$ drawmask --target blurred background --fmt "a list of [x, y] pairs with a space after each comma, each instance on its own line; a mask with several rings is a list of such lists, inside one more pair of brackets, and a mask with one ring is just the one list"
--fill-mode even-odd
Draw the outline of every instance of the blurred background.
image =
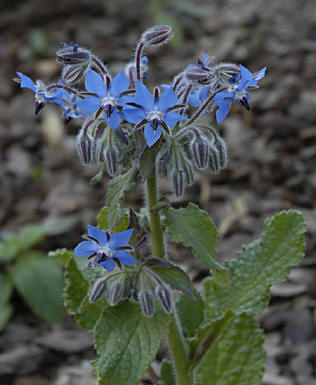
[[[188, 64], [195, 62], [206, 51], [218, 61], [240, 62], [253, 72], [267, 66], [267, 75], [261, 82], [262, 88], [251, 93], [251, 112], [235, 106], [230, 115], [222, 124], [223, 134], [227, 142], [230, 160], [226, 169], [220, 175], [198, 174], [195, 183], [180, 200], [173, 195], [167, 181], [161, 180], [161, 191], [178, 207], [186, 205], [188, 201], [196, 202], [209, 212], [219, 229], [218, 252], [220, 261], [232, 258], [242, 246], [258, 238], [263, 228], [264, 219], [283, 209], [298, 208], [304, 213], [308, 227], [306, 256], [301, 266], [293, 269], [288, 282], [272, 288], [271, 305], [258, 318], [265, 331], [268, 359], [263, 385], [311, 385], [316, 383], [316, 141], [316, 0], [134, 0], [103, 1], [99, 0], [0, 0], [0, 224], [1, 228], [0, 263], [0, 385], [93, 385], [96, 381], [90, 369], [89, 360], [95, 357], [91, 336], [77, 328], [74, 321], [63, 311], [61, 302], [62, 280], [60, 263], [46, 257], [45, 252], [61, 247], [72, 248], [78, 242], [88, 223], [95, 224], [95, 216], [104, 203], [107, 179], [96, 185], [89, 185], [89, 181], [98, 171], [97, 167], [83, 167], [77, 157], [75, 139], [80, 123], [74, 120], [65, 127], [58, 109], [49, 104], [39, 116], [35, 118], [33, 93], [26, 89], [22, 90], [12, 80], [18, 70], [34, 79], [50, 82], [59, 78], [60, 67], [54, 59], [61, 42], [73, 42], [93, 50], [114, 73], [132, 57], [136, 41], [144, 29], [154, 24], [169, 24], [174, 28], [175, 40], [167, 46], [147, 52], [149, 59], [149, 86], [170, 82], [175, 74]], [[186, 250], [171, 245], [170, 257], [181, 265], [197, 284], [207, 274]], [[143, 191], [139, 186], [127, 195], [127, 206], [139, 208]], [[167, 353], [163, 345], [158, 359]], [[145, 375], [143, 384], [151, 384]]]

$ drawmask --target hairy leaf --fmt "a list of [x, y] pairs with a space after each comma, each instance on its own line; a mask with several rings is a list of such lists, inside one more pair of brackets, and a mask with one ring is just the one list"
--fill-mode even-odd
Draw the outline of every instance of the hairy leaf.
[[204, 327], [203, 333], [204, 339], [199, 346], [200, 350], [197, 355], [193, 375], [195, 385], [203, 385], [207, 384], [218, 385], [234, 385], [238, 384], [247, 385], [260, 385], [263, 373], [265, 360], [265, 354], [262, 347], [263, 339], [263, 332], [258, 326], [257, 322], [250, 316], [244, 313], [237, 315], [230, 313], [218, 320], [215, 320]]
[[40, 252], [30, 252], [22, 256], [13, 267], [11, 271], [11, 277], [19, 293], [30, 307], [35, 314], [49, 322], [58, 322], [62, 319], [63, 312], [62, 297], [63, 283], [62, 268], [60, 264], [57, 260], [47, 258], [45, 254], [40, 255]]
[[212, 279], [205, 279], [205, 296], [207, 307], [206, 316], [211, 319], [225, 313], [227, 309], [231, 309], [236, 312], [246, 311], [252, 314], [256, 314], [263, 310], [267, 305], [270, 297], [269, 292], [270, 286], [281, 282], [287, 279], [290, 267], [299, 264], [304, 254], [305, 244], [303, 237], [305, 230], [305, 223], [302, 214], [294, 209], [288, 211], [284, 211], [265, 222], [264, 229], [260, 239], [243, 248], [238, 254], [236, 258], [226, 263], [229, 273], [230, 284], [226, 287], [219, 287]]
[[211, 269], [218, 270], [226, 270], [215, 260], [216, 254], [216, 236], [217, 232], [215, 226], [206, 211], [202, 210], [196, 205], [190, 202], [186, 208], [175, 209], [169, 208], [166, 221], [167, 230], [174, 242], [179, 242], [188, 247], [191, 247], [194, 254], [202, 264]]
[[110, 384], [121, 385], [137, 385], [142, 374], [147, 370], [150, 363], [154, 360], [162, 339], [166, 336], [168, 329], [168, 324], [169, 318], [164, 312], [158, 311], [150, 318], [144, 317], [139, 305], [126, 301], [119, 306], [107, 308], [97, 323], [95, 330], [95, 345], [100, 358], [93, 362], [94, 369], [99, 379], [99, 385], [106, 385]]
[[121, 200], [123, 199], [125, 191], [129, 190], [132, 186], [134, 180], [134, 176], [135, 170], [132, 168], [124, 174], [117, 176], [110, 181], [108, 185], [106, 204], [108, 208], [108, 213], [107, 218], [110, 228], [113, 229], [119, 225], [122, 221], [124, 217], [124, 211], [121, 206]]
[[[98, 216], [97, 215], [98, 227], [101, 229], [109, 229], [110, 227], [109, 222], [107, 218], [109, 211], [108, 207], [104, 206], [101, 210]], [[125, 212], [124, 215], [122, 222], [114, 229], [114, 233], [121, 232], [127, 229], [128, 224], [129, 220], [128, 216]]]
[[68, 250], [65, 248], [61, 248], [63, 249], [57, 249], [48, 253], [48, 257], [56, 257], [60, 258], [65, 264], [74, 254], [73, 251]]
[[93, 331], [96, 322], [107, 304], [104, 298], [100, 298], [97, 302], [90, 304], [87, 297], [89, 289], [89, 283], [79, 269], [77, 264], [73, 257], [71, 258], [66, 265], [65, 274], [64, 303], [66, 308], [71, 315], [74, 315], [79, 325], [89, 331]]
[[164, 359], [166, 360], [163, 360], [160, 373], [161, 381], [159, 384], [160, 385], [177, 385], [176, 376], [174, 365], [172, 361], [168, 360]]

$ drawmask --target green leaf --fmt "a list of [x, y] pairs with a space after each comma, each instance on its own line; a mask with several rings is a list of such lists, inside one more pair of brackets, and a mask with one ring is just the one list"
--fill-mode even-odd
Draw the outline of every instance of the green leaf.
[[63, 313], [62, 296], [63, 284], [62, 267], [58, 261], [52, 259], [48, 259], [45, 254], [39, 257], [39, 253], [30, 253], [20, 258], [11, 270], [11, 277], [19, 293], [30, 307], [35, 314], [49, 322], [58, 322], [61, 320]]
[[172, 361], [164, 359], [162, 363], [161, 368], [160, 374], [161, 380], [159, 384], [160, 385], [177, 385], [176, 379], [176, 375], [174, 365]]
[[230, 261], [225, 264], [229, 271], [229, 276], [230, 284], [226, 287], [220, 287], [215, 283], [213, 279], [206, 279], [204, 283], [206, 304], [207, 304], [206, 316], [211, 319], [226, 312], [227, 308], [237, 312], [247, 311], [251, 314], [256, 314], [260, 312], [267, 306], [270, 297], [269, 290], [270, 286], [286, 280], [289, 273], [289, 268], [299, 264], [304, 255], [305, 245], [303, 234], [306, 229], [304, 219], [301, 213], [295, 210], [284, 211], [265, 222], [264, 229], [260, 239], [243, 248], [238, 254], [236, 258]]
[[216, 236], [217, 232], [215, 226], [206, 211], [202, 210], [196, 205], [190, 202], [186, 208], [174, 209], [170, 208], [168, 211], [166, 221], [167, 230], [173, 241], [181, 243], [185, 246], [192, 248], [194, 254], [202, 264], [211, 269], [218, 270], [226, 270], [215, 260], [216, 256]]
[[0, 332], [4, 329], [8, 322], [13, 311], [13, 310], [12, 306], [8, 303], [2, 303], [1, 301], [0, 306]]
[[[101, 229], [109, 229], [110, 227], [107, 217], [109, 215], [109, 211], [108, 207], [104, 206], [97, 217], [98, 227]], [[128, 217], [127, 213], [124, 212], [124, 216], [122, 222], [114, 229], [114, 233], [121, 232], [127, 229], [129, 221], [129, 217]]]
[[150, 269], [158, 275], [162, 280], [165, 283], [173, 289], [178, 290], [184, 292], [187, 296], [192, 296], [193, 290], [193, 286], [191, 281], [189, 277], [183, 270], [176, 266], [169, 264], [169, 266], [151, 266]]
[[4, 274], [0, 274], [0, 331], [2, 331], [6, 325], [12, 313], [12, 307], [8, 302], [10, 298], [13, 289], [12, 284], [8, 277]]
[[109, 182], [108, 187], [106, 202], [106, 206], [108, 207], [108, 212], [107, 219], [109, 224], [109, 228], [113, 229], [119, 225], [123, 221], [124, 215], [124, 211], [121, 206], [121, 200], [123, 199], [125, 191], [129, 190], [132, 186], [134, 180], [134, 176], [135, 170], [132, 168], [124, 174], [119, 175], [114, 178]]
[[74, 255], [73, 251], [68, 250], [65, 248], [60, 248], [62, 249], [57, 249], [48, 253], [48, 257], [53, 257], [51, 258], [57, 257], [61, 259], [63, 263], [65, 263]]
[[190, 298], [182, 294], [179, 298], [176, 303], [176, 308], [184, 336], [188, 338], [193, 337], [199, 325], [203, 322], [204, 318], [204, 303], [202, 298], [198, 291], [194, 290], [193, 294], [195, 298]]
[[90, 304], [87, 298], [85, 300], [89, 290], [89, 284], [82, 273], [78, 268], [76, 261], [72, 258], [68, 262], [65, 269], [64, 304], [69, 314], [74, 315], [79, 325], [89, 331], [93, 331], [96, 322], [107, 304], [103, 296], [97, 302]]
[[213, 321], [204, 328], [203, 333], [205, 338], [203, 342], [200, 346], [201, 350], [193, 372], [194, 382], [195, 385], [203, 385], [207, 384], [218, 385], [234, 385], [238, 384], [247, 385], [260, 385], [264, 369], [265, 359], [265, 353], [262, 347], [263, 340], [264, 340], [262, 331], [253, 317], [243, 313], [236, 316], [230, 313], [218, 320]]
[[110, 384], [121, 385], [137, 385], [142, 374], [147, 370], [150, 363], [154, 360], [162, 339], [167, 335], [169, 318], [164, 312], [158, 311], [150, 318], [144, 317], [139, 305], [126, 301], [120, 305], [107, 308], [96, 324], [95, 333], [95, 345], [100, 358], [93, 362], [94, 369], [99, 379], [99, 385], [106, 385]]

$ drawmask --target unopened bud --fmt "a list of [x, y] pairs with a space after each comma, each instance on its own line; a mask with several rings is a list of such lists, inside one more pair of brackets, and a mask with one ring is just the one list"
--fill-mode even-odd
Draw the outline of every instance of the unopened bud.
[[209, 157], [209, 145], [207, 140], [201, 136], [197, 136], [191, 143], [191, 149], [194, 160], [196, 164], [199, 169], [204, 169], [207, 165]]
[[77, 143], [78, 151], [80, 159], [83, 164], [87, 164], [91, 163], [93, 158], [92, 153], [92, 147], [93, 149], [92, 141], [88, 134], [81, 131], [77, 137]]
[[110, 288], [107, 293], [107, 297], [109, 305], [112, 306], [116, 306], [121, 300], [123, 296], [124, 290], [124, 285], [120, 282], [116, 283], [114, 283]]
[[104, 152], [104, 156], [107, 169], [108, 172], [110, 176], [114, 176], [117, 173], [119, 165], [118, 162], [118, 153], [117, 149], [113, 146], [107, 146]]
[[159, 46], [166, 43], [169, 39], [173, 37], [173, 33], [171, 27], [166, 25], [157, 25], [159, 26], [154, 26], [146, 30], [143, 34], [141, 38], [141, 42], [146, 46], [155, 46], [153, 45]]
[[151, 317], [153, 314], [153, 299], [152, 294], [147, 291], [141, 293], [140, 300], [141, 307], [143, 312], [146, 317]]
[[80, 64], [76, 65], [65, 65], [63, 68], [61, 77], [64, 83], [68, 85], [74, 85], [80, 81], [84, 76], [88, 68], [88, 66], [83, 66]]
[[185, 181], [184, 180], [185, 174], [183, 170], [175, 170], [173, 173], [172, 177], [172, 181], [174, 190], [175, 193], [178, 198], [183, 194], [185, 185]]
[[185, 179], [188, 186], [191, 186], [193, 184], [194, 180], [194, 174], [193, 169], [190, 163], [188, 162], [184, 162], [186, 163], [182, 163], [183, 170], [185, 175]]
[[92, 303], [96, 302], [103, 294], [106, 288], [106, 282], [104, 278], [99, 280], [98, 280], [94, 286], [89, 297], [89, 302]]
[[185, 71], [185, 76], [188, 81], [192, 83], [201, 84], [210, 84], [212, 80], [212, 76], [211, 76], [210, 72], [206, 71], [203, 69], [199, 67], [192, 67]]
[[219, 153], [220, 161], [220, 165], [222, 169], [226, 167], [227, 163], [227, 148], [225, 140], [220, 136], [218, 134], [217, 136], [215, 144], [215, 145]]
[[57, 57], [57, 59], [61, 64], [76, 65], [81, 65], [86, 64], [90, 61], [91, 57], [91, 53], [89, 51], [76, 46], [70, 46], [61, 49], [56, 53]]
[[220, 155], [218, 150], [215, 145], [211, 145], [213, 146], [210, 146], [209, 156], [210, 160], [210, 168], [212, 172], [216, 174], [220, 172], [221, 168], [221, 164]]
[[166, 286], [165, 286], [159, 285], [156, 290], [156, 293], [157, 297], [165, 310], [166, 310], [169, 314], [172, 310], [171, 294], [169, 290]]

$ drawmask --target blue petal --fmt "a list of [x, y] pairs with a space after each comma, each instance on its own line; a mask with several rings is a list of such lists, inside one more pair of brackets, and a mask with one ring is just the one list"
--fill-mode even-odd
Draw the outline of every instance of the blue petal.
[[105, 83], [101, 76], [96, 72], [90, 69], [89, 69], [86, 76], [85, 81], [85, 86], [87, 91], [93, 93], [97, 94], [98, 96], [102, 98], [106, 96], [107, 92], [107, 88]]
[[178, 103], [178, 100], [176, 95], [172, 87], [169, 87], [163, 94], [159, 96], [158, 107], [159, 111], [164, 112], [169, 108], [172, 107]]
[[204, 66], [208, 66], [208, 65], [210, 61], [210, 60], [209, 56], [207, 52], [205, 52], [203, 56], [203, 62]]
[[98, 110], [100, 107], [101, 106], [100, 99], [96, 97], [92, 96], [86, 96], [85, 99], [78, 99], [78, 100], [75, 104], [78, 108], [88, 114], [90, 114]]
[[125, 120], [131, 123], [136, 124], [145, 119], [147, 115], [145, 111], [142, 108], [128, 107], [124, 109], [123, 108], [122, 114]]
[[88, 235], [95, 239], [99, 242], [100, 246], [105, 246], [108, 244], [108, 240], [107, 235], [104, 231], [96, 227], [88, 225]]
[[114, 270], [115, 266], [115, 261], [111, 258], [110, 258], [98, 264], [104, 267], [108, 272], [112, 272]]
[[262, 69], [258, 72], [254, 74], [252, 79], [247, 83], [247, 87], [251, 87], [257, 84], [260, 79], [261, 79], [265, 76], [266, 68], [265, 66], [263, 69]]
[[217, 94], [216, 94], [214, 98], [214, 102], [220, 107], [223, 102], [224, 104], [227, 100], [229, 101], [233, 101], [235, 96], [235, 93], [233, 92], [221, 92]]
[[248, 87], [248, 83], [253, 77], [252, 73], [246, 68], [244, 66], [240, 65], [240, 69], [241, 81], [238, 87], [237, 88], [238, 91], [242, 91], [244, 89]]
[[199, 94], [199, 98], [201, 102], [205, 101], [211, 88], [211, 86], [206, 86], [208, 87], [203, 87], [200, 92]]
[[172, 127], [179, 121], [183, 119], [185, 119], [185, 117], [176, 112], [170, 111], [165, 114], [164, 119], [163, 119], [165, 123], [166, 123], [168, 127]]
[[116, 108], [112, 111], [112, 112], [109, 118], [107, 116], [105, 112], [105, 119], [108, 124], [111, 128], [115, 130], [119, 125], [120, 123], [120, 114]]
[[143, 106], [146, 111], [152, 111], [154, 108], [154, 99], [153, 95], [149, 92], [147, 88], [142, 82], [138, 80], [137, 85], [137, 86], [134, 98], [134, 102], [139, 105]]
[[126, 246], [134, 230], [135, 229], [130, 229], [125, 231], [113, 234], [110, 237], [109, 244], [109, 248], [112, 250], [114, 250], [120, 247]]
[[193, 107], [199, 107], [200, 105], [200, 101], [198, 96], [198, 92], [197, 90], [193, 90], [189, 95], [188, 99], [188, 103]]
[[216, 117], [218, 125], [219, 124], [223, 121], [228, 114], [230, 109], [230, 103], [228, 99], [221, 104], [219, 108], [216, 112]]
[[84, 241], [80, 243], [79, 243], [74, 250], [75, 255], [82, 257], [88, 257], [98, 251], [99, 247], [95, 242], [91, 241]]
[[30, 89], [34, 92], [36, 92], [36, 89], [33, 81], [32, 80], [32, 79], [20, 72], [16, 72], [18, 76], [19, 76], [22, 81], [21, 80], [20, 87], [23, 88], [28, 88]]
[[133, 257], [132, 257], [130, 253], [124, 250], [119, 250], [114, 253], [113, 257], [119, 259], [122, 263], [126, 265], [130, 265], [136, 263], [140, 262], [139, 261]]
[[111, 80], [110, 87], [110, 92], [113, 97], [117, 98], [120, 94], [121, 93], [127, 90], [129, 86], [129, 81], [127, 77], [124, 73], [122, 69], [121, 69], [119, 73]]
[[162, 128], [160, 124], [159, 125], [156, 131], [154, 131], [150, 123], [147, 123], [144, 130], [144, 134], [146, 139], [147, 145], [150, 147], [154, 145], [160, 137], [162, 132]]

